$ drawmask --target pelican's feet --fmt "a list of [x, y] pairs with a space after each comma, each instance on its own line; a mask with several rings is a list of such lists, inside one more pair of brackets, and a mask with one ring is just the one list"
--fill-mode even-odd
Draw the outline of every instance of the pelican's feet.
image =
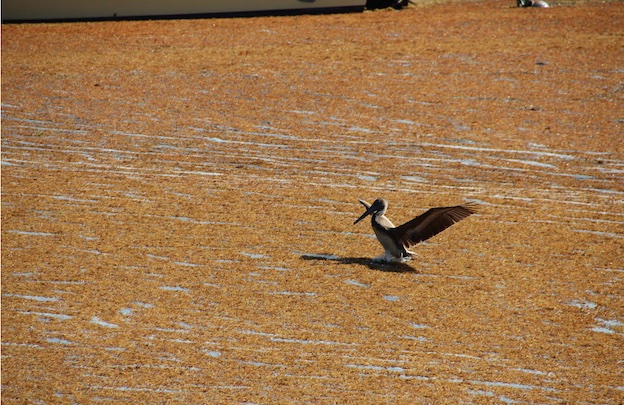
[[381, 256], [371, 259], [376, 263], [403, 263], [408, 261], [412, 258], [411, 256], [407, 256], [399, 257], [394, 256], [388, 252], [384, 252]]

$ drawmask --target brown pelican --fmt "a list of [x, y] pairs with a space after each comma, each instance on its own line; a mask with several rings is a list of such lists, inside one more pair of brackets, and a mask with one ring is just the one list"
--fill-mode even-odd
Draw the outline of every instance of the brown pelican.
[[517, 0], [517, 6], [520, 7], [532, 7], [549, 8], [550, 6], [546, 1], [542, 0]]
[[469, 204], [447, 207], [432, 208], [423, 214], [402, 225], [395, 227], [391, 221], [385, 216], [388, 206], [388, 202], [380, 198], [375, 200], [372, 205], [360, 199], [359, 202], [366, 207], [366, 212], [353, 222], [356, 224], [367, 216], [372, 214], [372, 226], [378, 240], [385, 249], [384, 254], [373, 260], [378, 261], [398, 261], [402, 262], [410, 259], [415, 254], [407, 249], [407, 248], [430, 238], [463, 219], [476, 212], [474, 205]]

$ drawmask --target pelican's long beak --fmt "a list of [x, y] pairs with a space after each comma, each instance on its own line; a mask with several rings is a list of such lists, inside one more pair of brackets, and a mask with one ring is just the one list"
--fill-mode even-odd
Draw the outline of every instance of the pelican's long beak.
[[354, 225], [356, 224], [367, 216], [374, 212], [376, 208], [372, 206], [369, 206], [365, 213], [361, 215], [358, 219], [354, 221]]

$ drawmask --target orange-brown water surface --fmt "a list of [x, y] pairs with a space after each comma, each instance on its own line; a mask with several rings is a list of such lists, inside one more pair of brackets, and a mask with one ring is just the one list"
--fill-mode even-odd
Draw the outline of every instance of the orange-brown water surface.
[[[2, 403], [10, 404], [101, 403], [267, 404], [366, 404], [463, 403], [622, 404], [624, 391], [624, 2], [561, 2], [548, 9], [517, 9], [514, 1], [442, 2], [349, 15], [2, 25]], [[477, 203], [479, 212], [415, 248], [418, 257], [404, 264], [374, 264], [370, 259], [383, 253], [368, 222], [352, 223], [364, 211], [356, 199], [387, 198], [389, 218], [400, 224], [434, 206]]]

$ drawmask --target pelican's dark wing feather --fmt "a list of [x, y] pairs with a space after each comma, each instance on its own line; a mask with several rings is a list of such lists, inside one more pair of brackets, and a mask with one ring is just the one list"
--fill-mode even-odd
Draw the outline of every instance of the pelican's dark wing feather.
[[404, 246], [408, 247], [428, 239], [441, 232], [455, 223], [477, 212], [473, 204], [466, 204], [457, 206], [430, 208], [427, 212], [404, 224], [390, 230], [395, 238], [400, 240]]

